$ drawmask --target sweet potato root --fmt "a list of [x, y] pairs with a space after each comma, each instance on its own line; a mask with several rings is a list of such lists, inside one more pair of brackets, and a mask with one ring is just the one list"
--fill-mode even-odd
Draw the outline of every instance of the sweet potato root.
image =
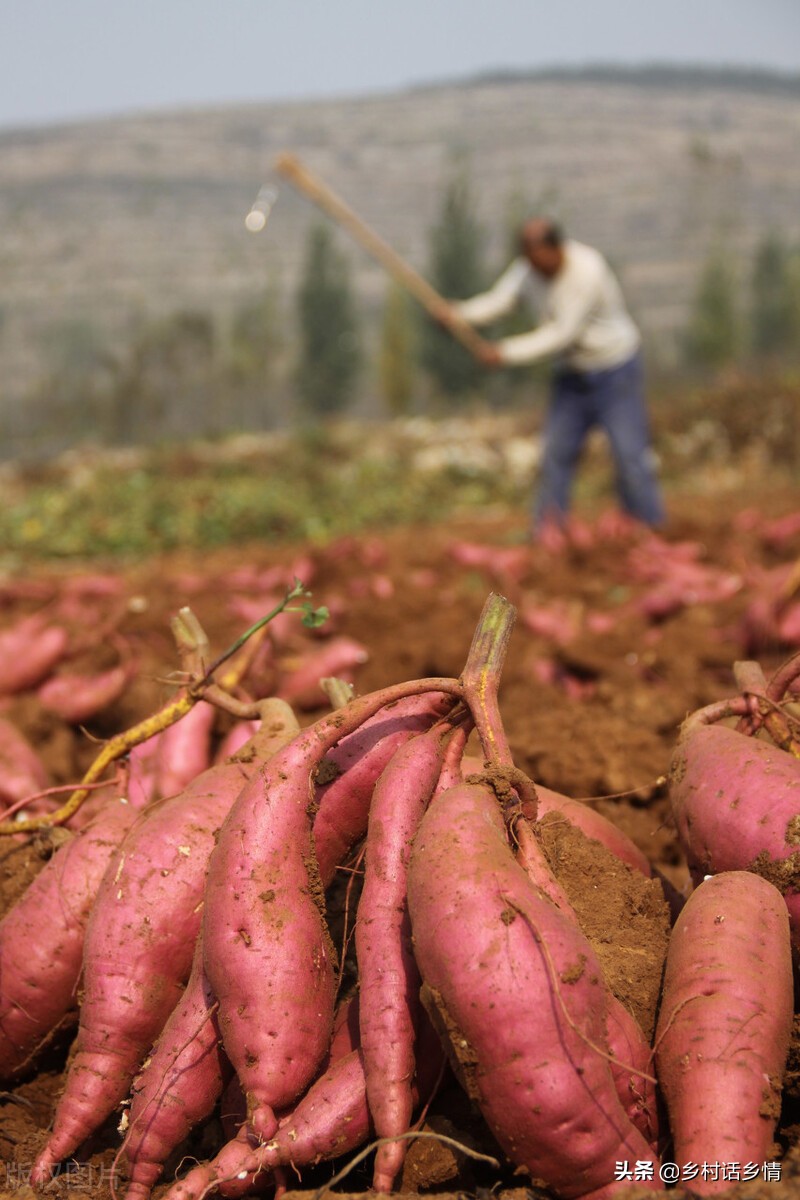
[[[443, 766], [445, 734], [440, 729], [418, 735], [397, 751], [376, 784], [369, 816], [364, 880], [355, 932], [360, 990], [360, 1022], [369, 1108], [379, 1139], [408, 1132], [413, 1108], [412, 1084], [415, 1073], [415, 1044], [419, 1018], [419, 990], [421, 982], [412, 951], [406, 895], [406, 875], [411, 845], [423, 814], [437, 784]], [[377, 1192], [390, 1192], [404, 1161], [407, 1141], [395, 1141], [382, 1144], [376, 1154], [373, 1187]]]
[[78, 1039], [50, 1139], [34, 1165], [33, 1184], [46, 1182], [53, 1164], [74, 1151], [128, 1093], [133, 1078], [180, 997], [188, 976], [202, 913], [206, 869], [218, 829], [246, 781], [273, 747], [284, 743], [298, 728], [290, 708], [281, 701], [268, 701], [256, 742], [225, 764], [207, 770], [179, 795], [166, 800], [143, 814], [107, 867], [88, 923], [84, 955], [84, 990]]
[[726, 871], [750, 870], [765, 877], [782, 891], [789, 911], [794, 945], [800, 949], [800, 761], [769, 743], [740, 733], [724, 725], [705, 723], [697, 713], [685, 722], [670, 765], [669, 793], [677, 830], [696, 883], [705, 875]]
[[448, 1042], [455, 1068], [509, 1158], [563, 1197], [605, 1197], [625, 1185], [614, 1181], [616, 1163], [624, 1159], [653, 1161], [654, 1153], [620, 1106], [604, 1046], [606, 999], [599, 963], [571, 917], [564, 915], [535, 888], [509, 849], [502, 817], [492, 793], [480, 785], [461, 785], [437, 796], [423, 819], [412, 851], [408, 892], [415, 951], [431, 1008]]
[[7, 1079], [23, 1070], [71, 1013], [76, 1017], [78, 979], [80, 974], [86, 924], [108, 862], [138, 815], [132, 807], [119, 800], [107, 802], [94, 821], [62, 846], [56, 852], [0, 924], [0, 1078]]
[[[335, 1038], [330, 1063], [293, 1109], [282, 1117], [275, 1135], [268, 1143], [260, 1145], [243, 1128], [238, 1136], [227, 1143], [213, 1161], [195, 1168], [169, 1191], [163, 1200], [197, 1200], [215, 1191], [232, 1200], [269, 1183], [273, 1173], [286, 1166], [298, 1170], [310, 1165], [340, 1157], [355, 1150], [371, 1136], [373, 1129], [367, 1098], [363, 1054], [357, 1045], [347, 1051], [345, 1040], [341, 1041], [341, 1052], [334, 1054]], [[423, 1012], [421, 1016], [417, 1056], [418, 1070], [410, 1085], [414, 1107], [428, 1101], [440, 1081], [445, 1061], [438, 1037]]]
[[343, 737], [335, 747], [323, 757], [316, 773], [317, 789], [315, 799], [314, 835], [320, 876], [325, 887], [330, 883], [338, 866], [356, 843], [366, 834], [369, 810], [375, 783], [395, 752], [414, 735], [423, 732], [453, 707], [452, 697], [443, 693], [427, 692], [387, 705], [350, 735]]
[[69, 647], [69, 635], [63, 626], [51, 623], [45, 613], [35, 613], [18, 621], [15, 626], [0, 632], [0, 661], [2, 668], [0, 675], [0, 695], [17, 694], [35, 687], [45, 679], [66, 654]]
[[324, 898], [311, 832], [312, 779], [324, 755], [388, 703], [429, 691], [461, 692], [456, 680], [418, 680], [361, 697], [306, 729], [268, 763], [242, 793], [225, 822], [209, 864], [203, 925], [206, 971], [220, 1005], [219, 1015], [225, 1048], [246, 1093], [251, 1129], [268, 1141], [278, 1128], [274, 1110], [290, 1106], [314, 1078], [330, 1040], [335, 988], [333, 951], [324, 917]]
[[[769, 1159], [780, 1105], [781, 1086], [791, 1032], [793, 1008], [792, 966], [787, 912], [779, 892], [770, 883], [748, 872], [723, 872], [704, 881], [690, 896], [674, 927], [667, 959], [662, 1001], [656, 1034], [656, 1061], [658, 1076], [666, 1102], [674, 1145], [673, 1159], [678, 1162], [760, 1163]], [[697, 1177], [691, 1184], [693, 1191], [707, 1195], [728, 1189], [731, 1180]]]
[[32, 796], [48, 787], [48, 773], [39, 755], [27, 739], [10, 719], [0, 716], [0, 809]]
[[141, 1073], [134, 1082], [123, 1151], [127, 1159], [129, 1181], [125, 1200], [145, 1200], [160, 1177], [165, 1161], [198, 1122], [209, 1116], [231, 1071], [223, 1052], [216, 1016], [216, 1002], [205, 974], [201, 934], [197, 941], [190, 977], [183, 995], [170, 1016]]

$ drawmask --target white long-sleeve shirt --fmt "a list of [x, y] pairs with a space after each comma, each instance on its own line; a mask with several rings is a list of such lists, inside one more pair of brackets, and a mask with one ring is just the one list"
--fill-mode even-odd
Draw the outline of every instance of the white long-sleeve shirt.
[[537, 284], [543, 295], [542, 322], [530, 332], [501, 339], [496, 344], [505, 365], [529, 364], [553, 356], [560, 356], [565, 365], [583, 371], [607, 369], [619, 365], [632, 357], [641, 342], [639, 332], [626, 308], [618, 282], [603, 256], [590, 246], [568, 238], [563, 244], [564, 263], [555, 277], [542, 281], [525, 257], [515, 258], [490, 290], [454, 305], [461, 316], [476, 326], [484, 325], [509, 313], [529, 288]]

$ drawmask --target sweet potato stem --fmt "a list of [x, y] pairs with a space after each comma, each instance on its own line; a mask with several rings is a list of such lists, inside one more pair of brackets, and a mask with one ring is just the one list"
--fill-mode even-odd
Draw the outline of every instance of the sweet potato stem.
[[700, 725], [710, 725], [727, 718], [740, 717], [746, 718], [753, 715], [753, 702], [746, 697], [740, 696], [714, 702], [690, 714], [684, 721], [681, 727], [681, 736]]
[[170, 624], [188, 682], [178, 695], [155, 713], [107, 741], [66, 803], [53, 812], [19, 821], [0, 820], [0, 835], [28, 832], [65, 823], [79, 810], [89, 794], [91, 785], [101, 778], [110, 764], [129, 753], [137, 745], [162, 732], [186, 715], [199, 700], [204, 699], [240, 718], [257, 718], [257, 706], [240, 703], [229, 693], [239, 682], [250, 660], [245, 659], [229, 668], [219, 681], [214, 681], [214, 672], [253, 636], [261, 636], [262, 631], [273, 618], [288, 608], [291, 601], [301, 595], [308, 595], [303, 584], [296, 580], [282, 601], [270, 612], [253, 625], [208, 667], [207, 660], [209, 649], [208, 639], [194, 613], [187, 607], [181, 608]]
[[78, 811], [90, 792], [90, 786], [101, 777], [109, 765], [129, 752], [135, 746], [172, 725], [189, 711], [196, 701], [195, 697], [184, 694], [134, 726], [108, 740], [104, 745], [84, 776], [78, 789], [74, 791], [66, 803], [52, 813], [19, 821], [5, 821], [0, 824], [0, 834], [12, 834], [31, 831], [50, 826], [63, 824]]
[[800, 744], [792, 733], [789, 717], [779, 708], [779, 703], [792, 681], [800, 674], [800, 655], [796, 655], [780, 669], [768, 685], [759, 663], [750, 660], [735, 662], [734, 675], [738, 688], [745, 698], [751, 699], [756, 710], [741, 719], [737, 728], [740, 733], [753, 734], [762, 726], [766, 729], [777, 746], [800, 759]]
[[800, 676], [800, 651], [789, 659], [777, 669], [769, 681], [766, 692], [768, 698], [777, 702], [781, 701], [791, 686]]
[[486, 760], [493, 765], [513, 766], [513, 760], [499, 712], [497, 699], [500, 677], [516, 615], [515, 609], [506, 598], [496, 593], [490, 593], [476, 628], [461, 679], [465, 697], [471, 709]]

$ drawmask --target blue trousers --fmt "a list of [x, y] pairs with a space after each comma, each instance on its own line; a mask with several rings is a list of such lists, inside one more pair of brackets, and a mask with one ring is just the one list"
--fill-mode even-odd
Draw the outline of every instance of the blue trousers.
[[544, 429], [544, 446], [538, 494], [534, 506], [534, 528], [546, 520], [561, 521], [569, 509], [573, 477], [586, 436], [595, 427], [601, 428], [608, 438], [615, 467], [618, 494], [623, 509], [633, 517], [652, 526], [660, 525], [664, 518], [663, 504], [653, 462], [644, 393], [641, 355], [637, 353], [628, 361], [614, 368], [591, 372], [560, 370], [554, 376], [550, 402]]

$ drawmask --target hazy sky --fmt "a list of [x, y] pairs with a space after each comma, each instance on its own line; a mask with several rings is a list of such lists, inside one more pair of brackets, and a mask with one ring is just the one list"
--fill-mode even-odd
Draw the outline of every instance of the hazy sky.
[[584, 63], [661, 61], [747, 64], [800, 72], [800, 0], [0, 0], [0, 127], [155, 109], [347, 94], [388, 89], [491, 69]]

